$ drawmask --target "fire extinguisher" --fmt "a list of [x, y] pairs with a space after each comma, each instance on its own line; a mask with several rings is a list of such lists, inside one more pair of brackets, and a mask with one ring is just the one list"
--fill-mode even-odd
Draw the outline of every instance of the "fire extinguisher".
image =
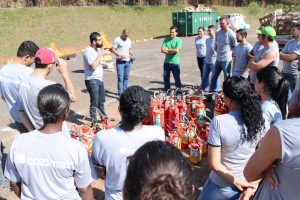
[[198, 165], [201, 159], [201, 149], [202, 149], [197, 142], [193, 141], [191, 144], [190, 153], [189, 157], [192, 164], [194, 165]]
[[158, 103], [156, 99], [152, 98], [152, 100], [150, 106], [150, 112], [149, 117], [151, 126], [152, 125], [154, 125], [153, 118], [154, 120], [153, 113], [154, 109], [158, 107]]
[[178, 110], [179, 116], [177, 117], [179, 122], [182, 124], [185, 124], [186, 123], [187, 115], [187, 105], [185, 101], [185, 97], [184, 96], [180, 102], [179, 101], [177, 108], [178, 106]]
[[208, 136], [205, 134], [201, 134], [200, 137], [202, 141], [202, 145], [203, 143], [202, 147], [203, 151], [202, 152], [202, 157], [205, 157], [207, 155], [208, 149]]
[[196, 106], [197, 117], [198, 121], [202, 121], [204, 116], [206, 116], [206, 106], [203, 101], [200, 101]]
[[153, 125], [159, 126], [163, 128], [165, 127], [165, 120], [164, 113], [164, 109], [160, 108], [154, 108], [153, 113]]
[[188, 134], [187, 130], [184, 130], [181, 135], [181, 149], [188, 149], [189, 143], [189, 132]]
[[166, 117], [167, 121], [167, 124], [169, 129], [174, 129], [178, 126], [178, 122], [176, 119], [175, 121], [176, 113], [178, 113], [178, 109], [174, 104], [174, 102], [171, 98], [170, 106], [168, 110], [167, 119]]

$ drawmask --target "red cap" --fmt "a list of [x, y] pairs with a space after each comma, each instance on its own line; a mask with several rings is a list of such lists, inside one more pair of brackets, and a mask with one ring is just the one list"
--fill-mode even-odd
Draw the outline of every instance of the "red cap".
[[35, 58], [36, 56], [35, 62], [38, 64], [50, 64], [55, 63], [57, 59], [52, 49], [46, 48], [40, 48], [36, 53]]

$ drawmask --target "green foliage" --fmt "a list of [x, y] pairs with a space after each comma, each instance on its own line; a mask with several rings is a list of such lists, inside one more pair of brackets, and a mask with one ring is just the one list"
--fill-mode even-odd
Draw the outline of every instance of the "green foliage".
[[258, 14], [261, 12], [261, 9], [259, 5], [255, 2], [251, 2], [248, 6], [248, 10], [247, 8], [249, 14], [252, 15], [256, 16]]
[[266, 8], [268, 11], [269, 12], [273, 12], [275, 9], [274, 5], [271, 4], [266, 7]]

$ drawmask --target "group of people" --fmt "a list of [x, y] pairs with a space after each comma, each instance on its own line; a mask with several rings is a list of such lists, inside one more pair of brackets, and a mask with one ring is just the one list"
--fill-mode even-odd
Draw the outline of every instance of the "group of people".
[[[100, 178], [105, 179], [105, 200], [134, 199], [193, 199], [196, 193], [195, 182], [192, 168], [187, 159], [172, 145], [164, 142], [165, 134], [162, 127], [143, 125], [142, 122], [149, 114], [151, 99], [149, 93], [140, 86], [131, 86], [127, 88], [132, 52], [127, 29], [123, 29], [121, 36], [116, 39], [111, 50], [117, 57], [119, 108], [121, 120], [117, 127], [107, 130], [103, 130], [96, 134], [90, 156], [81, 144], [69, 136], [65, 121], [68, 117], [71, 101], [76, 101], [77, 96], [67, 70], [66, 62], [56, 57], [51, 49], [39, 47], [31, 41], [25, 41], [20, 45], [15, 63], [6, 65], [0, 69], [0, 94], [6, 103], [18, 129], [22, 134], [15, 139], [12, 145], [6, 162], [4, 175], [11, 182], [11, 186], [16, 195], [22, 199], [94, 199], [91, 182]], [[247, 34], [246, 30], [239, 30], [235, 33], [228, 28], [227, 18], [220, 18], [220, 29], [216, 32], [214, 26], [208, 26], [208, 38], [203, 27], [199, 27], [199, 35], [195, 40], [201, 79], [201, 90], [205, 91], [209, 84], [209, 92], [218, 92], [221, 88], [219, 74], [223, 70], [225, 78], [222, 87], [225, 103], [231, 112], [212, 118], [208, 140], [208, 160], [212, 170], [198, 198], [199, 200], [248, 199], [254, 195], [254, 199], [296, 199], [300, 197], [300, 192], [295, 186], [300, 183], [300, 122], [298, 117], [300, 109], [300, 85], [298, 69], [300, 50], [300, 26], [295, 26], [292, 30], [293, 40], [289, 41], [280, 54], [274, 39], [276, 32], [272, 27], [267, 26], [257, 30], [259, 42], [252, 47], [246, 40]], [[90, 95], [90, 113], [93, 123], [97, 123], [96, 114], [99, 111], [101, 117], [106, 117], [104, 106], [104, 89], [102, 64], [103, 60], [102, 39], [100, 33], [94, 32], [90, 36], [90, 45], [84, 50], [84, 63], [85, 83]], [[176, 87], [181, 88], [179, 58], [182, 42], [177, 36], [178, 30], [173, 25], [170, 29], [170, 36], [163, 41], [161, 52], [166, 54], [164, 64], [164, 90], [170, 89], [170, 72], [174, 75]], [[47, 79], [53, 68], [57, 68], [64, 81], [65, 87]], [[279, 59], [284, 61], [283, 73], [277, 67]], [[0, 183], [6, 181], [0, 169]], [[35, 62], [35, 70], [29, 67]], [[233, 60], [233, 70], [230, 69]], [[212, 75], [209, 83], [210, 71]]]

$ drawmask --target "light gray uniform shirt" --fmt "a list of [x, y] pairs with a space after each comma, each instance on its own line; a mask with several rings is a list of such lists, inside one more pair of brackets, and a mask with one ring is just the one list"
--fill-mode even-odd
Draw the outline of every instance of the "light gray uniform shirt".
[[215, 50], [215, 39], [209, 38], [207, 38], [206, 41], [206, 50], [205, 63], [210, 64], [215, 64], [216, 60], [216, 54], [217, 54]]
[[53, 134], [45, 134], [36, 130], [28, 133], [19, 135], [14, 141], [11, 147], [9, 155], [7, 159], [5, 170], [5, 176], [10, 180], [14, 182], [21, 182], [21, 199], [27, 200], [32, 199], [46, 199], [77, 200], [81, 199], [76, 188], [86, 188], [92, 181], [91, 167], [89, 162], [87, 150], [77, 141], [71, 138], [69, 138], [60, 132]]
[[[101, 48], [95, 49], [89, 45], [84, 51], [83, 58], [84, 68], [85, 80], [89, 80], [96, 79], [103, 81], [103, 71], [102, 64], [99, 64], [96, 69], [92, 69], [90, 65], [94, 62], [101, 52]], [[102, 55], [101, 57], [100, 56], [102, 62]]]
[[[252, 155], [255, 151], [256, 146], [260, 136], [253, 142], [243, 141], [243, 135], [246, 130], [242, 117], [241, 111], [232, 111], [232, 112], [214, 117], [210, 126], [210, 130], [208, 140], [209, 145], [216, 147], [221, 147], [221, 163], [234, 175], [241, 180], [246, 180], [243, 174], [244, 167]], [[220, 177], [212, 170], [209, 176], [212, 182], [222, 187], [233, 186], [225, 181]]]
[[248, 62], [248, 55], [251, 50], [254, 47], [250, 44], [242, 45], [238, 44], [235, 48], [234, 55], [235, 53], [234, 63], [235, 63], [233, 72], [233, 76], [241, 76], [245, 70], [247, 66]]
[[17, 106], [17, 101], [19, 97], [19, 88], [23, 78], [29, 75], [33, 72], [33, 68], [27, 67], [21, 64], [7, 64], [0, 69], [0, 96], [4, 97], [5, 101], [11, 116], [12, 116], [13, 120], [17, 122], [22, 123], [21, 118], [20, 118]]
[[216, 34], [215, 49], [217, 52], [217, 61], [228, 61], [228, 62], [232, 60], [232, 49], [234, 49], [236, 45], [236, 34], [230, 29], [228, 29], [228, 31], [226, 33], [221, 30], [219, 30]]
[[[120, 36], [116, 38], [115, 39], [113, 42], [112, 47], [115, 48], [119, 55], [124, 55], [122, 56], [128, 57], [122, 61], [130, 61], [129, 49], [131, 49], [131, 40], [132, 39], [128, 38], [124, 41]], [[117, 57], [118, 60], [120, 60], [122, 59]]]
[[273, 125], [278, 129], [281, 142], [281, 159], [276, 162], [276, 166], [275, 171], [279, 182], [278, 189], [272, 189], [268, 182], [269, 181], [264, 180], [262, 184], [259, 188], [253, 200], [300, 200], [300, 192], [299, 188], [300, 182], [300, 118], [295, 118], [293, 119], [283, 120]]
[[[297, 58], [300, 54], [300, 40], [298, 40], [292, 39], [287, 42], [282, 52], [286, 54], [290, 54], [295, 53], [297, 56]], [[296, 75], [299, 74], [298, 67], [298, 59], [295, 60], [291, 62], [285, 61], [283, 61], [283, 72], [288, 74], [292, 74]]]
[[263, 112], [263, 116], [265, 120], [265, 127], [266, 133], [269, 130], [270, 126], [279, 121], [282, 120], [282, 114], [278, 106], [274, 100], [270, 99], [262, 102], [261, 107]]
[[196, 56], [200, 58], [203, 57], [207, 56], [206, 55], [206, 50], [207, 48], [206, 43], [206, 39], [209, 37], [205, 35], [201, 38], [198, 36], [195, 38], [195, 40]]

